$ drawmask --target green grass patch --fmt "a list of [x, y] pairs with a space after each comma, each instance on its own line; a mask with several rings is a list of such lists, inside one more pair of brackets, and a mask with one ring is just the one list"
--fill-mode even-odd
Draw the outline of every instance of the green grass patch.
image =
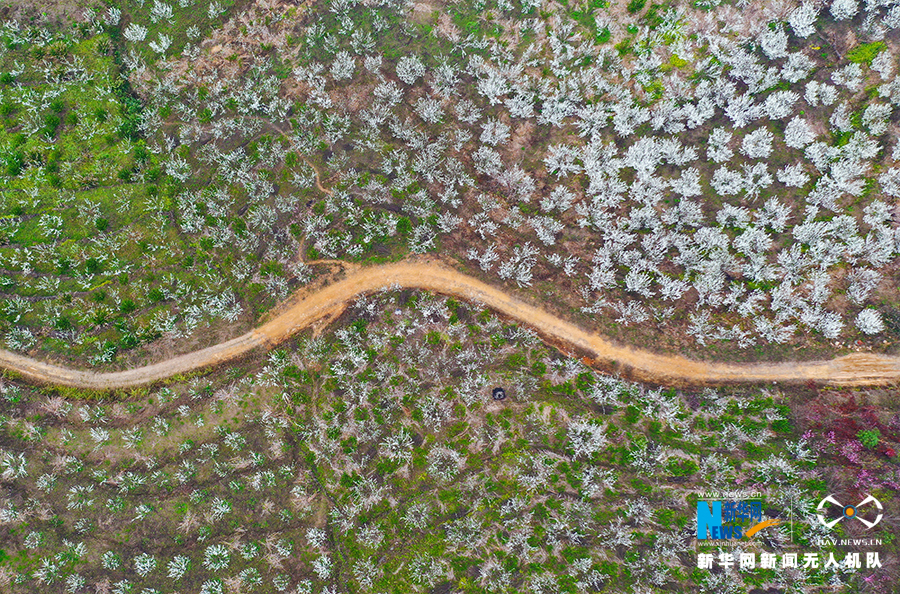
[[877, 41], [875, 42], [860, 44], [848, 52], [846, 56], [850, 62], [871, 65], [873, 59], [882, 51], [887, 47], [884, 41]]

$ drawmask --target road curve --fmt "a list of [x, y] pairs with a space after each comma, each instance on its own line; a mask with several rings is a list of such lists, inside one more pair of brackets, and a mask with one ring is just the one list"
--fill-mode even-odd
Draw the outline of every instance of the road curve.
[[321, 289], [289, 303], [270, 320], [246, 334], [210, 347], [147, 366], [117, 372], [103, 373], [60, 367], [0, 349], [0, 366], [32, 382], [94, 390], [109, 390], [147, 385], [172, 376], [225, 363], [255, 350], [272, 348], [315, 322], [340, 313], [350, 301], [363, 294], [391, 288], [423, 289], [482, 304], [535, 330], [546, 340], [569, 347], [580, 356], [590, 357], [595, 365], [614, 369], [634, 379], [668, 385], [714, 385], [782, 382], [791, 383], [812, 382], [841, 385], [882, 385], [900, 381], [900, 357], [871, 354], [853, 354], [825, 361], [741, 364], [697, 361], [675, 355], [664, 355], [617, 345], [541, 309], [522, 302], [503, 291], [437, 262], [425, 260], [411, 261], [348, 269], [344, 277]]

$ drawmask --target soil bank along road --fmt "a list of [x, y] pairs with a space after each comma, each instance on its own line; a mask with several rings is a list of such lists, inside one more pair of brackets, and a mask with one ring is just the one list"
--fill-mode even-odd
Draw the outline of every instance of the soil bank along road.
[[878, 385], [900, 381], [900, 357], [870, 354], [854, 354], [825, 361], [740, 364], [695, 361], [676, 355], [662, 355], [618, 345], [534, 306], [524, 303], [501, 290], [437, 262], [423, 260], [349, 269], [344, 277], [321, 289], [289, 302], [273, 318], [246, 334], [210, 347], [147, 366], [117, 372], [103, 373], [60, 367], [0, 349], [0, 368], [8, 369], [33, 382], [95, 390], [107, 390], [147, 385], [169, 377], [225, 363], [258, 349], [270, 349], [317, 321], [339, 315], [357, 296], [390, 288], [423, 289], [484, 305], [535, 330], [545, 339], [591, 357], [597, 366], [615, 367], [634, 379], [668, 385], [710, 385], [775, 382], [814, 382], [843, 385]]

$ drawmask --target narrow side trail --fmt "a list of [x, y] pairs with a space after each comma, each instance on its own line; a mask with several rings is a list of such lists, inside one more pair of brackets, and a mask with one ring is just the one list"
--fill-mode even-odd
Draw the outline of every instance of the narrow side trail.
[[297, 296], [283, 305], [271, 319], [252, 331], [228, 341], [151, 365], [117, 372], [99, 373], [56, 366], [0, 349], [0, 368], [8, 369], [33, 382], [96, 390], [109, 390], [147, 385], [169, 377], [224, 363], [258, 349], [270, 349], [318, 321], [332, 319], [341, 313], [349, 302], [361, 295], [391, 288], [423, 289], [482, 304], [535, 330], [546, 340], [591, 357], [594, 364], [618, 369], [634, 379], [669, 385], [713, 385], [773, 382], [801, 383], [810, 381], [842, 385], [878, 385], [900, 381], [900, 357], [869, 354], [854, 354], [824, 361], [740, 364], [695, 361], [676, 355], [662, 355], [618, 345], [534, 306], [524, 303], [501, 290], [437, 262], [429, 260], [410, 260], [397, 263], [366, 267], [348, 267], [344, 277], [310, 294]]

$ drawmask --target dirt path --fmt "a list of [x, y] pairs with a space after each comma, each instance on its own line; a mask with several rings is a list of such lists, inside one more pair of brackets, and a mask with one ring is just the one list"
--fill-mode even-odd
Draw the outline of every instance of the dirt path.
[[498, 289], [434, 261], [417, 260], [348, 270], [345, 277], [313, 293], [284, 304], [274, 317], [255, 330], [226, 342], [151, 365], [119, 372], [101, 373], [59, 367], [0, 349], [0, 367], [13, 371], [32, 382], [102, 390], [142, 386], [174, 375], [221, 364], [257, 349], [269, 349], [318, 321], [330, 319], [340, 314], [349, 302], [363, 294], [396, 287], [429, 290], [485, 305], [535, 330], [545, 339], [569, 348], [580, 356], [589, 355], [595, 364], [616, 369], [635, 379], [669, 385], [705, 385], [774, 382], [796, 383], [809, 381], [845, 385], [875, 385], [900, 381], [900, 357], [869, 354], [854, 354], [826, 361], [742, 364], [699, 362], [675, 355], [661, 355], [617, 345], [536, 307], [524, 303]]

